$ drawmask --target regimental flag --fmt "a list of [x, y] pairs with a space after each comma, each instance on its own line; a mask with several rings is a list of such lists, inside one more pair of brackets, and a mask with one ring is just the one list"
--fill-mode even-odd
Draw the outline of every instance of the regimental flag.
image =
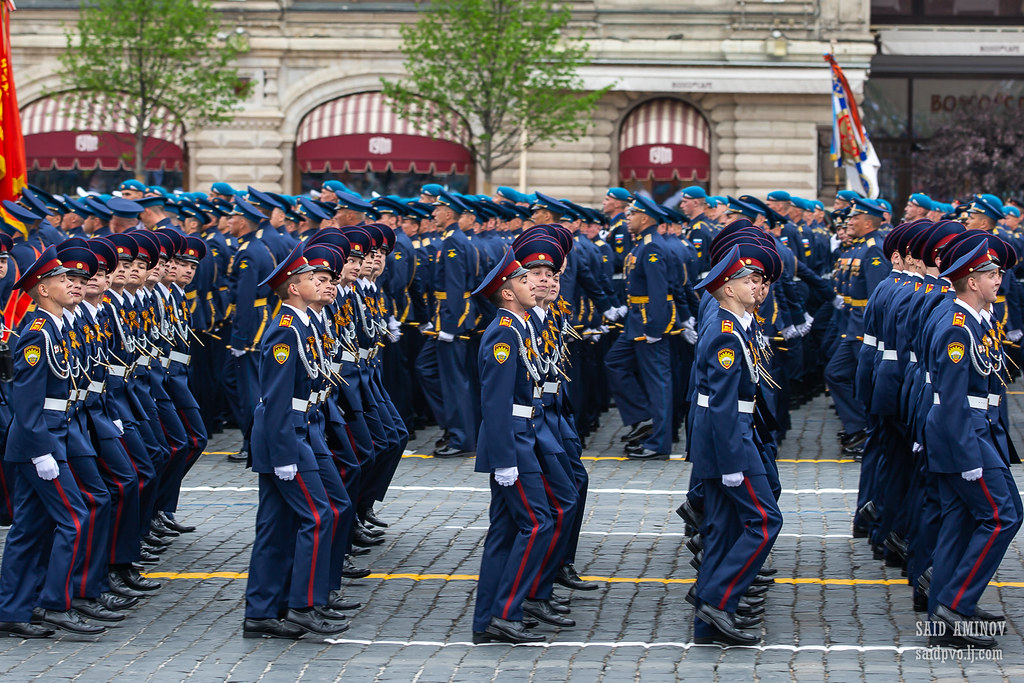
[[823, 57], [830, 65], [832, 72], [832, 93], [833, 127], [831, 147], [831, 156], [837, 167], [845, 167], [847, 176], [847, 187], [869, 198], [877, 198], [879, 194], [878, 183], [878, 174], [880, 163], [861, 121], [854, 95], [839, 65], [830, 53]]
[[7, 199], [15, 202], [27, 182], [27, 171], [24, 144], [11, 64], [11, 52], [9, 24], [11, 11], [15, 9], [13, 0], [0, 0], [0, 200]]

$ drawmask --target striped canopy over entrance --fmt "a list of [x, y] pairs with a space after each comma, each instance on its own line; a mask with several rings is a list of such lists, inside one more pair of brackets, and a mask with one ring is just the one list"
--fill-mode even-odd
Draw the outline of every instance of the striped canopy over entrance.
[[684, 101], [668, 98], [662, 98], [645, 102], [629, 113], [622, 125], [619, 140], [619, 173], [622, 181], [639, 180], [707, 182], [710, 172], [710, 128], [701, 113]]
[[444, 138], [397, 116], [378, 91], [343, 97], [323, 104], [310, 112], [300, 124], [296, 141], [296, 157], [301, 173], [391, 171], [402, 173], [467, 174], [471, 163], [470, 153], [459, 140]]
[[[135, 122], [127, 108], [114, 101], [101, 100], [97, 105], [91, 105], [65, 93], [32, 102], [21, 110], [21, 116], [28, 168], [32, 170], [93, 170], [98, 168], [106, 171], [129, 170], [134, 167], [135, 141], [131, 130]], [[153, 119], [167, 123], [159, 124], [144, 141], [143, 155], [146, 159], [145, 168], [149, 170], [184, 170], [184, 132], [181, 126], [169, 122], [173, 119], [165, 108], [156, 108]]]

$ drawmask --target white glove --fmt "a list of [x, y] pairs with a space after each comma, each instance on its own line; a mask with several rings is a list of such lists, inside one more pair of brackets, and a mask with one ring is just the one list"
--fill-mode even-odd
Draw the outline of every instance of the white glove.
[[618, 308], [619, 317], [621, 318], [626, 316], [628, 311], [628, 307], [625, 305], [623, 305]]
[[32, 462], [35, 466], [37, 474], [42, 480], [49, 481], [55, 479], [59, 476], [59, 470], [58, 463], [51, 454], [46, 454], [32, 459]]
[[231, 355], [235, 358], [240, 357], [246, 353], [246, 351], [233, 348], [229, 348]]
[[832, 304], [835, 309], [841, 309], [844, 304], [844, 300], [841, 295], [837, 295], [833, 300]]
[[809, 329], [810, 327], [813, 323], [814, 319], [809, 313], [805, 312], [804, 315], [804, 320]]
[[495, 479], [499, 485], [506, 487], [514, 484], [518, 477], [518, 468], [514, 466], [513, 467], [497, 468], [494, 473]]
[[112, 422], [119, 431], [119, 435], [123, 436], [124, 432], [123, 423], [121, 419], [116, 419], [112, 421]]
[[391, 334], [395, 334], [398, 333], [401, 327], [401, 322], [397, 320], [394, 316], [390, 316], [388, 324], [388, 328]]
[[297, 464], [293, 464], [280, 467], [275, 467], [274, 470], [275, 475], [280, 479], [284, 481], [289, 481], [295, 478], [297, 471]]
[[914, 442], [912, 446], [912, 452], [916, 454], [917, 453], [919, 453], [923, 451], [923, 447], [920, 443], [916, 442]]
[[964, 480], [970, 482], [976, 481], [982, 477], [983, 472], [982, 468], [977, 468], [968, 471], [962, 472], [961, 475]]
[[645, 334], [645, 337], [646, 343], [651, 344], [655, 343], [661, 340], [661, 338], [660, 337], [656, 337], [646, 336]]
[[396, 343], [402, 337], [402, 333], [398, 331], [389, 331], [387, 335], [391, 343]]
[[587, 337], [591, 343], [597, 343], [600, 339], [602, 335], [598, 330], [594, 329], [595, 330], [585, 330], [585, 333], [590, 332], [587, 335]]
[[1009, 341], [1015, 343], [1019, 342], [1024, 335], [1024, 331], [1018, 330], [1010, 330], [1006, 332], [1006, 336]]
[[682, 334], [683, 337], [686, 342], [692, 345], [695, 345], [698, 339], [698, 335], [696, 331], [691, 328], [684, 328]]
[[780, 333], [782, 337], [786, 340], [790, 340], [799, 335], [799, 334], [795, 326], [791, 325], [782, 329]]
[[683, 322], [682, 327], [690, 329], [695, 329], [696, 321], [695, 317], [690, 316], [687, 320]]
[[620, 315], [618, 307], [611, 307], [611, 308], [603, 312], [603, 316], [609, 320], [614, 322], [619, 319]]
[[433, 331], [434, 329], [433, 323], [432, 322], [425, 325], [422, 329], [422, 331], [427, 332]]
[[605, 334], [603, 333], [607, 333], [611, 330], [610, 329], [607, 325], [601, 325], [598, 329], [600, 333]]
[[808, 335], [811, 329], [811, 325], [808, 323], [803, 323], [796, 326], [797, 335], [802, 337]]
[[745, 477], [741, 471], [736, 473], [722, 475], [722, 484], [727, 487], [735, 487], [741, 485]]
[[454, 334], [443, 332], [438, 332], [438, 340], [444, 342], [453, 342], [455, 338]]

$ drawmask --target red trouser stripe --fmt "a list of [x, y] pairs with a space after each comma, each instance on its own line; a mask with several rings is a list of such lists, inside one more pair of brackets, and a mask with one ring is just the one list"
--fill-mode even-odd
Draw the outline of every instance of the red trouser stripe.
[[559, 538], [564, 518], [564, 511], [562, 507], [559, 503], [548, 483], [547, 479], [542, 476], [544, 487], [550, 501], [556, 512], [556, 519], [553, 537], [548, 549], [542, 561], [541, 566], [542, 570], [538, 572], [534, 582], [531, 588], [531, 596], [537, 592], [542, 573], [553, 553]]
[[992, 509], [993, 516], [996, 522], [995, 527], [986, 544], [982, 550], [957, 594], [950, 607], [955, 611], [957, 610], [959, 603], [964, 593], [972, 581], [986, 555], [994, 543], [1001, 530], [1002, 525], [999, 519], [998, 509], [985, 482], [983, 477], [977, 480], [980, 484], [983, 492]]
[[296, 473], [296, 480], [299, 484], [315, 519], [315, 532], [311, 562], [308, 594], [307, 599], [308, 607], [313, 605], [314, 588], [321, 522], [320, 515], [310, 494], [300, 474]]
[[730, 595], [740, 577], [745, 573], [767, 544], [769, 540], [767, 525], [767, 515], [762, 505], [761, 505], [751, 484], [749, 478], [744, 477], [744, 484], [761, 516], [761, 520], [762, 540], [754, 554], [751, 555], [741, 569], [734, 577], [728, 586], [720, 603], [718, 609], [724, 609]]
[[71, 605], [71, 585], [73, 569], [77, 556], [79, 540], [81, 533], [81, 523], [73, 508], [59, 479], [53, 479], [54, 483], [59, 494], [75, 526], [76, 532], [71, 561], [68, 567], [68, 572], [65, 583], [65, 609], [70, 609]]
[[81, 493], [88, 499], [88, 530], [86, 536], [86, 553], [83, 565], [83, 575], [81, 585], [81, 597], [86, 597], [86, 589], [93, 539], [96, 523], [96, 505], [95, 498], [90, 492], [86, 490], [78, 476], [72, 473]]
[[514, 596], [518, 589], [519, 584], [525, 571], [531, 550], [539, 529], [539, 524], [529, 504], [520, 480], [516, 480], [515, 485], [520, 494], [523, 504], [527, 511], [533, 525], [527, 547], [519, 566], [518, 571], [508, 598], [502, 612], [502, 618], [507, 619], [512, 605]]

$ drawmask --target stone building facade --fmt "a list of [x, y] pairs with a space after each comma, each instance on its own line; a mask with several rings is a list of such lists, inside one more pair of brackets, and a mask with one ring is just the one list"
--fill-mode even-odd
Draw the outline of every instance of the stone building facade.
[[[527, 152], [526, 186], [594, 205], [610, 185], [645, 186], [660, 197], [695, 181], [716, 194], [759, 193], [781, 188], [806, 197], [830, 196], [835, 176], [827, 161], [828, 133], [831, 125], [830, 72], [821, 55], [833, 51], [855, 90], [862, 91], [876, 46], [869, 0], [649, 0], [641, 5], [631, 0], [572, 0], [575, 25], [586, 32], [594, 62], [581, 73], [587, 87], [614, 86], [599, 104], [586, 134], [579, 141], [537, 146]], [[180, 182], [186, 189], [205, 190], [215, 181], [297, 193], [316, 179], [317, 157], [335, 156], [326, 173], [365, 182], [339, 173], [372, 173], [374, 183], [389, 175], [382, 188], [394, 192], [397, 175], [380, 170], [407, 168], [425, 177], [463, 170], [466, 189], [485, 191], [477, 170], [453, 159], [450, 168], [425, 168], [425, 159], [387, 159], [410, 151], [400, 127], [386, 111], [355, 112], [352, 97], [380, 91], [380, 78], [402, 76], [399, 27], [416, 19], [416, 4], [400, 1], [235, 0], [218, 2], [223, 30], [245, 32], [251, 48], [238, 62], [244, 76], [254, 83], [253, 93], [231, 124], [180, 132]], [[78, 0], [21, 0], [13, 22], [13, 64], [22, 111], [58, 96], [57, 57], [65, 47], [62, 26], [76, 21]], [[518, 161], [495, 174], [495, 185], [518, 185]], [[50, 134], [66, 123], [51, 121], [46, 129], [27, 129], [25, 134]], [[56, 167], [45, 157], [36, 164], [38, 174]], [[317, 139], [329, 147], [317, 149]]]

